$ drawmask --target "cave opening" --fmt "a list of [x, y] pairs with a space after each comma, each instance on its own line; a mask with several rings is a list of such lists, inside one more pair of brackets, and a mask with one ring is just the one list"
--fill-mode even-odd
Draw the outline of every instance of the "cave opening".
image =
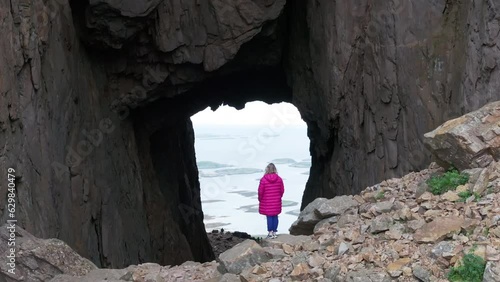
[[280, 233], [288, 233], [288, 229], [299, 214], [300, 204], [307, 180], [311, 163], [309, 148], [310, 141], [307, 135], [307, 125], [301, 118], [298, 109], [291, 104], [286, 102], [270, 104], [257, 101], [247, 103], [243, 109], [238, 110], [229, 106], [223, 106], [214, 111], [208, 108], [191, 117], [195, 134], [195, 146], [197, 166], [199, 171], [200, 191], [206, 232], [216, 229], [245, 232], [254, 235], [265, 234], [265, 218], [258, 213], [258, 206], [257, 188], [265, 167], [270, 162], [274, 163], [285, 184], [285, 192], [283, 198], [283, 210], [280, 216]]
[[[150, 218], [149, 228], [153, 230], [153, 244], [156, 260], [164, 264], [180, 264], [187, 260], [210, 261], [215, 258], [205, 231], [217, 226], [210, 225], [206, 228], [204, 222], [206, 212], [202, 203], [215, 205], [220, 202], [209, 202], [219, 197], [209, 182], [218, 178], [204, 177], [208, 173], [215, 173], [216, 169], [209, 171], [202, 167], [210, 162], [232, 165], [231, 169], [250, 168], [260, 170], [254, 174], [244, 174], [250, 178], [236, 184], [227, 182], [230, 189], [218, 191], [235, 197], [239, 193], [256, 191], [262, 172], [267, 162], [277, 159], [293, 158], [299, 168], [289, 167], [290, 164], [277, 164], [279, 172], [284, 177], [285, 189], [291, 195], [285, 194], [283, 214], [287, 219], [280, 222], [279, 233], [288, 233], [288, 229], [299, 211], [311, 167], [315, 161], [310, 156], [310, 146], [311, 127], [301, 120], [300, 108], [295, 108], [292, 92], [288, 85], [284, 70], [280, 67], [266, 67], [225, 73], [205, 80], [182, 94], [169, 97], [161, 97], [154, 102], [134, 110], [131, 116], [134, 122], [135, 132], [142, 164], [142, 179], [146, 191], [147, 213], [156, 215]], [[191, 118], [208, 107], [214, 110], [231, 106], [235, 111], [253, 107], [251, 101], [262, 106], [274, 108], [274, 116], [262, 117], [243, 118], [248, 124], [258, 120], [265, 122], [264, 127], [250, 132], [249, 138], [254, 137], [252, 144], [250, 139], [245, 142], [233, 144], [232, 153], [227, 146], [220, 144], [215, 154], [227, 154], [228, 160], [208, 156], [204, 157], [202, 151], [195, 148], [201, 141], [195, 142], [195, 133], [203, 134], [202, 129], [193, 127]], [[293, 109], [295, 117], [292, 122], [301, 121], [298, 131], [301, 139], [300, 149], [302, 153], [289, 157], [283, 150], [281, 154], [265, 156], [266, 148], [270, 150], [288, 146], [293, 150], [296, 143], [285, 136], [288, 129], [295, 127], [290, 119], [290, 109]], [[255, 222], [255, 229], [236, 226], [230, 230], [258, 234], [265, 233], [265, 220], [258, 213], [246, 212], [241, 207], [258, 204], [257, 200], [250, 196], [245, 199], [251, 202], [239, 205], [236, 214], [248, 214], [253, 219], [243, 218], [244, 222]], [[285, 137], [284, 141], [262, 144], [256, 142], [268, 142], [280, 137]], [[234, 128], [227, 135], [240, 135]], [[242, 187], [248, 187], [246, 192], [230, 186]], [[223, 189], [226, 180], [218, 177]], [[207, 218], [218, 215], [212, 212], [207, 212]], [[239, 176], [231, 174], [231, 179], [237, 180]], [[177, 234], [176, 238], [166, 238], [172, 234]], [[245, 163], [249, 159], [253, 159], [254, 163]], [[240, 153], [239, 159], [231, 159]], [[220, 220], [206, 221], [212, 223]], [[177, 252], [176, 256], [168, 255]], [[235, 128], [241, 131], [241, 126]], [[180, 249], [185, 251], [178, 253]]]

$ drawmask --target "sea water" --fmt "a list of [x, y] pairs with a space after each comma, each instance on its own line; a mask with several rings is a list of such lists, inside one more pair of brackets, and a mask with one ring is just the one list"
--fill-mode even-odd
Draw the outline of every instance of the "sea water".
[[258, 204], [257, 189], [267, 163], [274, 161], [279, 175], [283, 178], [285, 189], [283, 200], [283, 210], [279, 217], [278, 233], [288, 233], [288, 229], [297, 218], [299, 212], [301, 200], [309, 174], [310, 166], [309, 140], [307, 136], [307, 129], [305, 125], [288, 125], [276, 128], [265, 125], [195, 125], [195, 148], [201, 188], [201, 196], [205, 227], [207, 231], [223, 228], [229, 231], [241, 231], [254, 235], [267, 233], [266, 217], [258, 213]]

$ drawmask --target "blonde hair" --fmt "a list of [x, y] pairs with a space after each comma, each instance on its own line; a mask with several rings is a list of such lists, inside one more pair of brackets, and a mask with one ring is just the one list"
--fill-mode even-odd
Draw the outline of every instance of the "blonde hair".
[[265, 174], [277, 173], [277, 171], [276, 167], [273, 163], [269, 163], [266, 167], [265, 170]]

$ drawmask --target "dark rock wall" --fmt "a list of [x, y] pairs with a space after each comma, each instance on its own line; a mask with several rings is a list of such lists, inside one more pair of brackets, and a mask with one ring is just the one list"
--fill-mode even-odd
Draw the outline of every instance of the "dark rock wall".
[[[268, 102], [291, 101], [297, 106], [308, 125], [313, 165], [303, 200], [303, 206], [318, 196], [328, 197], [358, 191], [366, 186], [426, 165], [429, 159], [420, 140], [422, 135], [445, 120], [499, 98], [498, 45], [500, 0], [447, 1], [443, 0], [343, 1], [320, 0], [306, 1], [262, 0], [159, 0], [155, 1], [115, 0], [77, 1], [57, 0], [0, 0], [0, 182], [0, 194], [6, 194], [6, 167], [17, 169], [17, 217], [21, 226], [38, 237], [58, 237], [100, 266], [120, 267], [146, 261], [174, 264], [187, 260], [209, 260], [213, 258], [203, 226], [195, 161], [193, 131], [188, 117], [207, 106], [215, 108], [224, 103], [240, 108], [248, 101], [259, 100]], [[1, 221], [7, 218], [5, 198], [0, 198]]]
[[[39, 237], [58, 237], [101, 267], [120, 267], [152, 260], [164, 264], [176, 264], [188, 260], [204, 261], [214, 259], [203, 227], [199, 186], [195, 163], [193, 129], [188, 117], [209, 105], [217, 108], [223, 100], [241, 108], [247, 100], [290, 101], [290, 90], [270, 92], [277, 87], [286, 87], [282, 72], [262, 71], [259, 66], [279, 67], [282, 46], [278, 34], [279, 26], [271, 21], [278, 17], [285, 1], [214, 1], [210, 2], [182, 1], [151, 1], [146, 4], [134, 1], [77, 1], [14, 0], [0, 2], [1, 23], [0, 30], [0, 169], [5, 172], [8, 167], [14, 167], [18, 176], [16, 213], [18, 224]], [[214, 80], [206, 85], [196, 86], [202, 79], [231, 75], [231, 86], [227, 87]], [[270, 85], [268, 89], [255, 94], [249, 91], [254, 86], [249, 81]], [[7, 219], [6, 200], [4, 196], [1, 200], [1, 220]], [[1, 173], [0, 180], [1, 195], [6, 193], [6, 173]], [[231, 74], [257, 67], [257, 71]], [[246, 86], [244, 90], [237, 89], [243, 81]], [[164, 99], [179, 96], [180, 100]], [[206, 35], [198, 34], [200, 27]], [[218, 72], [205, 72], [219, 68]]]
[[[187, 254], [192, 253], [193, 258], [197, 260], [207, 260], [214, 259], [210, 245], [206, 236], [201, 205], [200, 192], [194, 147], [194, 134], [192, 125], [188, 115], [184, 120], [170, 126], [163, 128], [151, 136], [151, 154], [153, 157], [153, 162], [158, 176], [162, 194], [167, 201], [167, 207], [170, 207], [172, 215], [188, 243], [190, 248], [185, 250]], [[164, 252], [164, 257], [169, 255], [173, 252]], [[176, 241], [170, 240], [166, 242], [174, 243]], [[179, 246], [171, 246], [173, 250]], [[175, 263], [181, 263], [184, 261], [178, 261]]]
[[[121, 118], [109, 109], [110, 97], [105, 94], [107, 81], [104, 69], [87, 54], [75, 32], [69, 5], [60, 5], [55, 1], [1, 1], [0, 51], [0, 166], [1, 194], [6, 195], [6, 167], [15, 167], [18, 178], [16, 215], [19, 224], [34, 234], [45, 238], [56, 237], [65, 241], [81, 254], [102, 266], [119, 266], [152, 259], [149, 234], [141, 179], [133, 125], [130, 120]], [[1, 197], [1, 221], [6, 219], [6, 197]]]
[[291, 1], [288, 6], [289, 32], [287, 72], [293, 92], [293, 100], [308, 124], [313, 165], [302, 203], [303, 207], [318, 196], [331, 197], [338, 194], [353, 193], [367, 186], [427, 165], [431, 157], [425, 151], [421, 140], [424, 133], [436, 127], [444, 121], [479, 107], [487, 102], [500, 99], [498, 90], [499, 76], [497, 65], [500, 54], [497, 44], [499, 40], [498, 1], [460, 1], [412, 0], [376, 1], [361, 0], [357, 1]]
[[[20, 225], [38, 236], [46, 238], [55, 237], [62, 239], [83, 255], [102, 267], [120, 267], [139, 262], [156, 261], [166, 264], [181, 262], [188, 259], [204, 260], [213, 258], [204, 232], [196, 232], [198, 238], [192, 240], [195, 247], [204, 245], [193, 252], [182, 243], [188, 242], [171, 214], [166, 201], [162, 200], [153, 167], [147, 166], [150, 149], [138, 150], [130, 111], [115, 113], [109, 109], [114, 100], [109, 91], [109, 77], [101, 62], [82, 45], [74, 27], [70, 6], [64, 1], [1, 1], [0, 8], [2, 22], [0, 46], [0, 144], [1, 194], [6, 195], [6, 172], [8, 167], [15, 167], [18, 178], [16, 216]], [[6, 197], [0, 197], [1, 220], [7, 220]], [[197, 170], [190, 169], [191, 175]]]
[[[150, 156], [155, 173], [149, 178], [158, 179], [156, 183], [150, 183], [144, 187], [147, 191], [148, 203], [146, 207], [147, 212], [150, 216], [149, 224], [157, 235], [153, 242], [153, 249], [156, 259], [178, 265], [186, 260], [209, 260], [214, 259], [203, 224], [203, 213], [201, 207], [199, 184], [194, 149], [194, 133], [188, 115], [181, 119], [174, 124], [165, 125], [151, 135], [147, 134], [140, 136], [151, 136], [149, 139], [150, 145], [143, 148], [151, 150], [147, 152], [139, 152], [145, 156]], [[137, 127], [142, 127], [145, 123], [140, 123]], [[144, 173], [150, 172], [148, 168]], [[139, 129], [137, 133], [143, 133]]]

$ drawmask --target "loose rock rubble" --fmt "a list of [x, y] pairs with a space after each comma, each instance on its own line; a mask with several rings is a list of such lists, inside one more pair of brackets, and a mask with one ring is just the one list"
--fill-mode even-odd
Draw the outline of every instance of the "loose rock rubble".
[[[61, 275], [55, 277], [52, 281], [104, 281], [104, 276], [109, 281], [206, 281], [214, 282], [253, 281], [360, 281], [425, 281], [434, 282], [447, 281], [448, 270], [458, 263], [465, 253], [473, 252], [488, 261], [483, 282], [500, 281], [500, 163], [493, 162], [483, 170], [490, 170], [485, 189], [478, 200], [473, 199], [462, 202], [448, 194], [434, 195], [426, 191], [417, 196], [417, 190], [426, 185], [426, 180], [445, 171], [434, 163], [424, 171], [411, 173], [399, 179], [390, 179], [366, 189], [357, 196], [340, 196], [333, 199], [318, 199], [304, 209], [293, 228], [312, 233], [308, 235], [281, 235], [276, 239], [265, 240], [259, 244], [252, 240], [246, 240], [220, 255], [218, 260], [204, 264], [189, 262], [174, 267], [145, 264], [121, 270], [94, 270], [85, 276], [78, 278]], [[337, 206], [342, 212], [329, 212], [329, 203], [337, 203], [341, 199], [344, 206]], [[468, 183], [459, 189], [472, 189], [478, 180], [471, 177]], [[110, 276], [110, 271], [115, 271], [115, 276]], [[311, 221], [318, 221], [311, 228]], [[320, 214], [329, 214], [326, 218]]]
[[196, 262], [189, 261], [177, 266], [161, 266], [155, 263], [147, 263], [136, 266], [135, 264], [124, 269], [101, 269], [90, 271], [87, 275], [80, 277], [76, 277], [69, 275], [59, 275], [54, 277], [50, 282], [91, 282], [104, 281], [108, 282], [119, 281], [139, 281], [143, 282], [158, 281], [188, 281], [199, 282], [208, 280], [211, 278], [217, 278], [221, 276], [217, 269], [217, 264], [215, 261], [201, 264]]

